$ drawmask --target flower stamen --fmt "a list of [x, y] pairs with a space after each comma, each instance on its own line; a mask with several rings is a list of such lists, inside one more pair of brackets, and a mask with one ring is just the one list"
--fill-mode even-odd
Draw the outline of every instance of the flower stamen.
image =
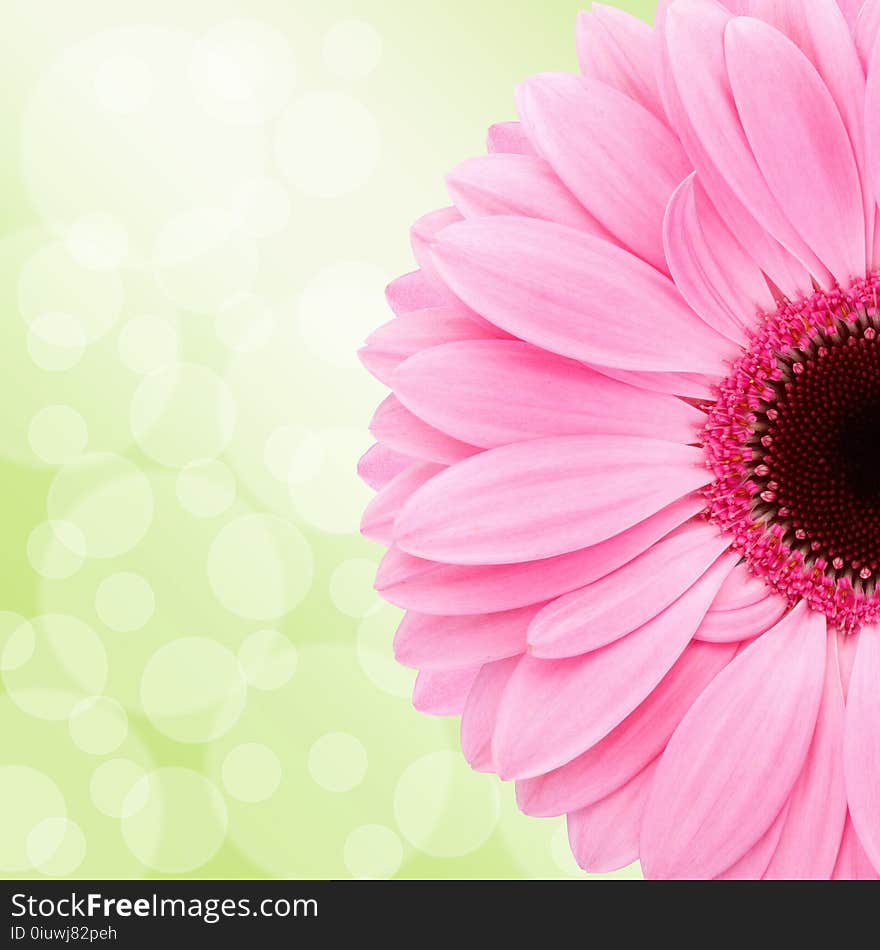
[[776, 312], [765, 317], [763, 325], [720, 388], [719, 398], [710, 410], [704, 433], [705, 450], [716, 479], [707, 490], [709, 518], [731, 536], [753, 572], [791, 601], [802, 598], [847, 633], [880, 618], [880, 592], [876, 584], [880, 563], [880, 324], [876, 302], [877, 276], [856, 283], [847, 290], [818, 291], [799, 302], [784, 301]]

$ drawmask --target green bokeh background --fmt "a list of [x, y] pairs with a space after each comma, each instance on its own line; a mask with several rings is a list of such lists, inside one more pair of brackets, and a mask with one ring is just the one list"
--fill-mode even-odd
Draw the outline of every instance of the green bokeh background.
[[[468, 769], [458, 751], [458, 720], [421, 717], [408, 702], [414, 675], [394, 664], [390, 645], [399, 612], [380, 603], [369, 585], [382, 551], [356, 534], [367, 492], [353, 474], [371, 412], [384, 393], [358, 366], [352, 351], [386, 317], [381, 288], [412, 265], [406, 234], [413, 219], [444, 203], [443, 174], [458, 161], [483, 150], [486, 126], [513, 117], [512, 88], [530, 72], [575, 68], [573, 29], [577, 1], [280, 0], [9, 0], [4, 6], [0, 172], [0, 369], [5, 389], [0, 411], [0, 735], [0, 869], [5, 877], [266, 877], [537, 878], [583, 876], [569, 854], [563, 821], [527, 819], [516, 811], [511, 788]], [[650, 20], [654, 2], [631, 0], [616, 4]], [[611, 876], [639, 877], [637, 865]]]

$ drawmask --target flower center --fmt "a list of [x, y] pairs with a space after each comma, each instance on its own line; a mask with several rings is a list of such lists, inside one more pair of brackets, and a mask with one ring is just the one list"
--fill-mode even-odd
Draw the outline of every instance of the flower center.
[[802, 597], [848, 633], [880, 618], [880, 406], [880, 319], [876, 300], [880, 278], [871, 277], [846, 290], [820, 291], [797, 303], [785, 302], [764, 324], [721, 387], [718, 401], [710, 408], [704, 438], [708, 461], [717, 478], [707, 490], [709, 518], [730, 535], [755, 574], [792, 601]]

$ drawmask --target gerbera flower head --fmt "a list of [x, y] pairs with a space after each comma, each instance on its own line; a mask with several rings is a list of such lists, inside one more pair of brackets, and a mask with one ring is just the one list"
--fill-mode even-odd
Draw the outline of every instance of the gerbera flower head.
[[368, 339], [363, 363], [393, 390], [372, 419], [377, 443], [362, 460], [361, 474], [378, 492], [364, 515], [363, 532], [389, 546], [376, 581], [382, 596], [407, 611], [394, 642], [399, 661], [419, 669], [413, 702], [426, 713], [461, 715], [462, 748], [471, 766], [516, 781], [519, 805], [531, 816], [567, 815], [571, 847], [582, 868], [604, 872], [637, 859], [650, 877], [876, 877], [880, 868], [880, 281], [880, 52], [880, 1], [678, 0], [661, 3], [653, 29], [615, 9], [596, 5], [577, 20], [579, 74], [536, 75], [516, 90], [519, 120], [491, 127], [488, 155], [464, 161], [447, 179], [453, 205], [422, 218], [411, 232], [418, 269], [390, 284], [387, 297], [397, 316]]

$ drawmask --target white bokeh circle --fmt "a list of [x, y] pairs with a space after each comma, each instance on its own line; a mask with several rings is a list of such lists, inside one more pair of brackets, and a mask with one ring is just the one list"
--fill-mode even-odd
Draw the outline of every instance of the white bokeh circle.
[[27, 260], [20, 271], [17, 290], [20, 313], [30, 325], [38, 345], [51, 346], [74, 353], [101, 337], [113, 326], [121, 313], [124, 301], [124, 290], [120, 276], [113, 270], [99, 270], [85, 267], [73, 257], [66, 243], [57, 241], [45, 245]]
[[334, 732], [323, 735], [312, 744], [308, 756], [308, 767], [310, 775], [320, 787], [333, 792], [347, 792], [360, 785], [366, 774], [368, 766], [368, 758], [366, 750], [358, 738], [347, 733]]
[[376, 69], [381, 57], [382, 39], [375, 27], [364, 21], [356, 19], [347, 19], [337, 22], [325, 35], [322, 51], [323, 60], [327, 69], [340, 78], [347, 80], [361, 80], [366, 78]]
[[297, 424], [287, 424], [274, 429], [268, 436], [264, 444], [263, 459], [268, 471], [277, 481], [293, 486], [310, 481], [319, 475], [324, 458], [324, 450], [320, 439], [307, 427]]
[[[26, 637], [33, 647], [26, 660], [3, 672], [5, 691], [13, 703], [29, 715], [45, 720], [67, 720], [78, 703], [103, 692], [108, 674], [108, 659], [103, 643], [91, 627], [75, 617], [64, 614], [45, 614], [27, 621], [31, 633]], [[17, 639], [26, 635], [20, 631], [16, 631]]]
[[367, 431], [350, 428], [334, 428], [318, 431], [308, 442], [305, 454], [295, 456], [291, 464], [291, 476], [288, 483], [291, 498], [296, 509], [306, 521], [323, 532], [337, 534], [358, 532], [362, 513], [373, 494], [357, 477], [357, 462], [372, 442]]
[[27, 550], [28, 560], [35, 572], [45, 578], [58, 580], [70, 577], [77, 573], [83, 564], [86, 554], [86, 542], [82, 531], [73, 523], [66, 521], [48, 521], [37, 524], [28, 535]]
[[104, 578], [97, 587], [95, 598], [95, 609], [98, 616], [105, 625], [116, 632], [129, 633], [140, 629], [146, 625], [153, 615], [155, 608], [155, 594], [149, 582], [141, 574], [125, 571], [114, 573]]
[[272, 337], [276, 323], [276, 316], [271, 306], [257, 295], [245, 294], [226, 303], [218, 311], [215, 322], [216, 332], [222, 343], [230, 350], [242, 353], [252, 352], [266, 345]]
[[303, 599], [311, 586], [313, 574], [313, 556], [310, 547], [297, 527], [290, 522], [271, 514], [252, 513], [237, 517], [222, 528], [210, 548], [207, 567], [209, 581], [216, 596], [224, 607], [238, 616], [255, 620], [274, 620], [289, 612]]
[[380, 601], [373, 587], [378, 563], [368, 558], [352, 558], [344, 561], [335, 568], [330, 578], [330, 596], [333, 603], [341, 613], [354, 618], [363, 618], [379, 605]]
[[256, 278], [259, 265], [259, 256], [253, 241], [236, 228], [234, 216], [221, 209], [209, 207], [181, 212], [169, 220], [159, 231], [154, 249], [153, 266], [158, 283], [168, 298], [183, 309], [198, 313], [212, 313], [229, 300], [250, 290]]
[[267, 629], [257, 631], [249, 635], [242, 643], [238, 652], [239, 662], [249, 685], [260, 690], [276, 690], [287, 684], [295, 674], [298, 662], [298, 652], [289, 639], [277, 631]]
[[48, 821], [66, 818], [67, 811], [64, 797], [53, 780], [43, 772], [29, 766], [16, 764], [1, 764], [0, 769], [0, 871], [7, 873], [25, 872], [32, 869], [33, 863], [28, 852], [28, 839], [33, 830]]
[[224, 450], [232, 436], [236, 420], [235, 401], [226, 383], [209, 368], [194, 363], [179, 363], [146, 376], [135, 391], [130, 408], [130, 424], [132, 433], [141, 449], [151, 458], [169, 467], [182, 467], [195, 461], [214, 458]]
[[383, 291], [387, 282], [387, 274], [379, 267], [370, 263], [353, 261], [334, 263], [321, 268], [302, 290], [298, 314], [300, 332], [310, 351], [331, 365], [343, 368], [353, 368], [359, 366], [357, 351], [371, 331], [387, 321], [388, 314]]
[[106, 755], [115, 751], [125, 739], [128, 733], [128, 719], [125, 711], [119, 703], [108, 697], [103, 696], [87, 698], [81, 701], [72, 709], [68, 721], [68, 726], [72, 740], [81, 751], [94, 755]]
[[290, 184], [306, 195], [323, 198], [336, 198], [352, 193], [368, 182], [378, 165], [380, 154], [380, 136], [375, 116], [362, 102], [347, 94], [328, 91], [312, 91], [300, 97], [279, 117], [275, 140], [275, 158], [280, 171]]
[[0, 671], [10, 671], [16, 669], [29, 660], [33, 654], [36, 644], [36, 635], [32, 626], [18, 613], [11, 611], [0, 611]]
[[152, 95], [154, 86], [154, 77], [147, 63], [133, 55], [119, 54], [110, 57], [102, 61], [95, 72], [93, 80], [94, 93], [99, 104], [107, 112], [126, 115], [138, 112], [148, 104]]
[[176, 494], [181, 507], [194, 516], [200, 518], [213, 518], [225, 512], [234, 502], [236, 494], [236, 479], [230, 468], [218, 460], [207, 460], [190, 463], [178, 473], [176, 483]]
[[65, 238], [68, 251], [73, 259], [81, 266], [89, 270], [114, 270], [120, 267], [127, 257], [129, 244], [127, 232], [119, 220], [113, 216], [102, 212], [94, 212], [82, 216], [74, 221], [68, 230]]
[[132, 549], [145, 535], [153, 519], [154, 505], [152, 488], [146, 476], [129, 460], [110, 453], [90, 453], [66, 465], [58, 471], [49, 489], [47, 505], [50, 520], [71, 523], [80, 531], [84, 539], [85, 554], [94, 558], [109, 558], [118, 556]]
[[228, 817], [223, 797], [211, 781], [193, 770], [180, 767], [163, 767], [144, 775], [130, 790], [123, 805], [121, 824], [123, 839], [134, 856], [145, 866], [167, 874], [183, 874], [203, 866], [214, 856], [225, 839]]
[[152, 315], [143, 315], [131, 318], [120, 330], [117, 346], [121, 361], [131, 371], [140, 375], [146, 375], [173, 365], [177, 362], [178, 350], [178, 335], [174, 324], [164, 317]]
[[261, 743], [243, 743], [230, 750], [224, 758], [221, 771], [223, 784], [228, 794], [239, 801], [251, 804], [261, 802], [271, 798], [280, 785], [282, 777], [282, 767], [278, 756], [267, 746]]
[[247, 180], [234, 187], [226, 207], [231, 215], [234, 228], [248, 237], [259, 240], [282, 232], [287, 226], [290, 220], [292, 208], [290, 195], [287, 189], [282, 183], [271, 177], [262, 176]]
[[51, 465], [61, 465], [81, 455], [87, 447], [89, 435], [87, 423], [79, 412], [67, 405], [58, 404], [45, 406], [32, 418], [28, 428], [28, 439], [31, 449], [38, 458]]
[[399, 870], [403, 860], [404, 852], [402, 843], [398, 835], [385, 825], [367, 824], [354, 829], [346, 838], [343, 856], [346, 867], [354, 879], [389, 879]]
[[398, 825], [405, 838], [419, 850], [434, 857], [454, 857], [468, 854], [480, 847], [493, 832], [500, 816], [500, 802], [495, 776], [473, 772], [456, 751], [444, 750], [426, 754], [411, 764], [400, 777], [394, 792], [394, 810]]
[[[38, 212], [63, 235], [81, 219], [99, 213], [123, 224], [128, 237], [128, 261], [143, 266], [154, 252], [157, 236], [181, 211], [223, 205], [232, 187], [265, 173], [266, 138], [257, 128], [241, 135], [241, 129], [201, 108], [188, 80], [196, 42], [190, 31], [138, 25], [102, 30], [67, 48], [38, 79], [22, 111], [20, 141], [22, 170], [27, 191]], [[76, 289], [69, 280], [42, 289], [44, 297], [74, 299], [91, 307], [96, 318], [107, 313], [97, 282], [117, 279], [116, 271], [82, 269], [95, 291], [91, 296]], [[175, 274], [169, 275], [169, 289], [177, 288]], [[234, 271], [236, 262], [231, 255], [227, 265]], [[66, 310], [56, 303], [49, 310]]]
[[395, 632], [400, 623], [402, 612], [397, 608], [382, 601], [359, 622], [356, 634], [356, 654], [360, 667], [371, 682], [382, 691], [398, 697], [407, 697], [411, 695], [417, 671], [405, 667], [398, 663], [393, 655], [392, 644]]
[[189, 68], [189, 77], [197, 101], [209, 114], [223, 121], [238, 125], [260, 124], [273, 118], [287, 102], [294, 84], [296, 71], [292, 51], [285, 35], [267, 24], [254, 19], [236, 18], [220, 23], [209, 30], [196, 42]]
[[28, 330], [26, 344], [29, 356], [36, 366], [48, 372], [64, 372], [73, 368], [80, 362], [84, 354], [87, 342], [86, 333], [78, 317], [69, 313], [52, 311], [40, 314], [31, 321]]
[[[122, 818], [125, 813], [125, 804], [132, 789], [145, 775], [144, 769], [134, 761], [126, 758], [115, 758], [101, 763], [94, 771], [90, 781], [90, 796], [93, 804], [101, 813], [114, 818]], [[133, 809], [137, 802], [136, 797], [131, 802]]]
[[66, 817], [54, 816], [44, 820], [32, 828], [26, 839], [26, 849], [29, 861], [34, 868], [47, 876], [55, 878], [68, 876], [76, 871], [82, 863], [86, 854], [86, 838], [80, 826]]
[[141, 677], [140, 690], [141, 705], [145, 714], [158, 730], [173, 740], [184, 743], [197, 743], [213, 741], [230, 730], [238, 720], [245, 705], [246, 681], [237, 659], [227, 648], [213, 640], [202, 637], [183, 637], [171, 641], [158, 648], [146, 663]]

